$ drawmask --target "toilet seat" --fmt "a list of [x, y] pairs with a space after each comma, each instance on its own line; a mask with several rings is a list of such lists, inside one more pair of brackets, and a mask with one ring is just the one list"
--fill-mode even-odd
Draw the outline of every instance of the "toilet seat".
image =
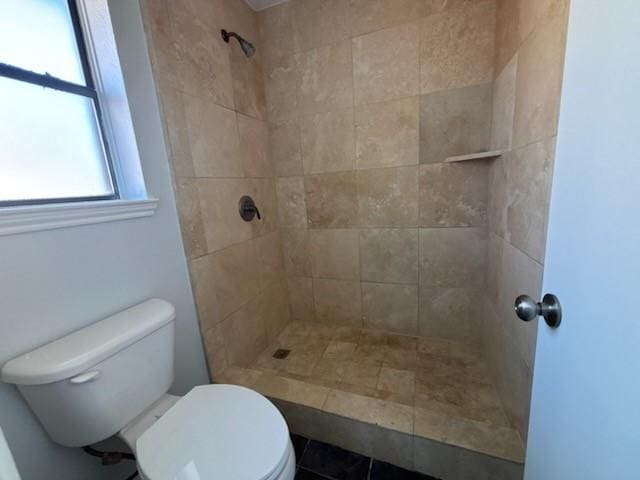
[[209, 385], [195, 388], [179, 400], [156, 422], [137, 439], [136, 446], [138, 466], [142, 477], [152, 480], [198, 480], [221, 479], [248, 480], [268, 480], [277, 479], [287, 463], [291, 449], [288, 429], [283, 417], [271, 402], [253, 390], [233, 385]]

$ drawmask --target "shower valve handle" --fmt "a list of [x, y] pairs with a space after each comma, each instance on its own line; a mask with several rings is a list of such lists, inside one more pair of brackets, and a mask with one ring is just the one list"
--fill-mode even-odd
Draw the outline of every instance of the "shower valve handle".
[[560, 325], [562, 317], [562, 310], [558, 298], [552, 294], [545, 294], [543, 298], [542, 302], [536, 302], [530, 297], [526, 295], [521, 295], [516, 298], [514, 307], [517, 315], [520, 319], [526, 322], [533, 321], [537, 316], [542, 316], [549, 327], [556, 328]]

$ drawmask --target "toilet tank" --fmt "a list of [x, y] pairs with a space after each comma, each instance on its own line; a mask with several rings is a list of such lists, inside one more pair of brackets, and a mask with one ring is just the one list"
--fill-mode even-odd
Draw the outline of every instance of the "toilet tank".
[[174, 350], [174, 329], [175, 309], [170, 303], [159, 299], [151, 299], [83, 328], [11, 360], [1, 368], [2, 382], [15, 384], [52, 439], [58, 444], [73, 447], [89, 445], [105, 439], [115, 434], [167, 392], [173, 380]]

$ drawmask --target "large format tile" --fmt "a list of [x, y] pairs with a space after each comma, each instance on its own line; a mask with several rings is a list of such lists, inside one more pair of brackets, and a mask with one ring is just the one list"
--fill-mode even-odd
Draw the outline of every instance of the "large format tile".
[[240, 148], [238, 136], [238, 130], [235, 112], [193, 96], [184, 95], [186, 123], [195, 175], [199, 177], [243, 177], [242, 163], [240, 161]]
[[314, 385], [305, 382], [274, 375], [264, 374], [258, 380], [254, 386], [255, 390], [265, 395], [287, 401], [315, 408], [321, 408], [325, 401], [329, 392], [328, 388], [322, 386]]
[[360, 234], [360, 261], [361, 277], [363, 281], [414, 284], [418, 283], [418, 248], [419, 234], [418, 229], [361, 229]]
[[[234, 48], [229, 50], [230, 66], [233, 85], [233, 90], [234, 102], [236, 111], [243, 114], [257, 119], [266, 120], [266, 100], [264, 87], [262, 63], [260, 53], [248, 59], [241, 49]], [[249, 40], [255, 43], [256, 38], [250, 37]]]
[[480, 227], [486, 224], [488, 173], [488, 169], [484, 162], [462, 162], [458, 164], [429, 164], [421, 165], [419, 171], [419, 201], [420, 227]]
[[414, 165], [418, 163], [419, 127], [419, 97], [411, 97], [405, 99], [360, 106], [355, 110], [356, 136], [356, 160], [358, 169], [407, 165]]
[[313, 279], [313, 285], [314, 301], [317, 321], [322, 323], [329, 324], [333, 323], [360, 326], [362, 325], [362, 309], [360, 283], [356, 281], [350, 281], [326, 279]]
[[354, 172], [345, 172], [305, 176], [305, 187], [308, 221], [310, 228], [336, 228], [353, 226], [357, 225], [358, 208], [357, 199], [356, 176]]
[[297, 114], [298, 104], [298, 97], [297, 93], [301, 82], [300, 72], [296, 59], [293, 55], [278, 57], [278, 58], [265, 66], [264, 76], [267, 117], [269, 121], [274, 123], [289, 120]]
[[305, 228], [280, 228], [285, 269], [288, 275], [300, 277], [309, 276], [312, 274], [311, 259], [308, 240], [308, 230]]
[[296, 63], [299, 74], [298, 104], [299, 112], [303, 114], [309, 114], [329, 111], [353, 106], [353, 89], [351, 51], [350, 41], [346, 40], [334, 44], [313, 49], [296, 55]]
[[177, 177], [175, 183], [175, 192], [183, 244], [187, 258], [194, 258], [206, 254], [208, 250], [200, 206], [197, 188], [194, 179], [190, 178], [181, 178]]
[[372, 328], [379, 328], [386, 331], [407, 334], [417, 334], [418, 318], [418, 289], [416, 285], [406, 285], [371, 283], [362, 283], [363, 318], [365, 326]]
[[239, 156], [242, 167], [244, 177], [259, 177], [266, 178], [273, 177], [273, 170], [271, 161], [269, 157], [269, 141], [268, 137], [269, 133], [267, 125], [264, 121], [240, 114], [237, 114], [237, 125], [239, 137]]
[[396, 226], [413, 227], [417, 226], [418, 216], [418, 166], [412, 167], [400, 167], [357, 171], [359, 219], [359, 225], [364, 226], [392, 227]]
[[421, 67], [420, 76], [420, 90], [422, 94], [443, 90], [491, 82], [493, 78], [495, 11], [495, 1], [468, 2], [459, 8], [453, 9], [437, 14], [429, 16], [423, 21], [420, 52]]
[[352, 10], [351, 23], [351, 31], [354, 36], [360, 35], [412, 21], [424, 16], [434, 13], [442, 6], [454, 2], [447, 2], [428, 0], [395, 0], [392, 3], [387, 0], [350, 0]]
[[420, 229], [420, 286], [441, 287], [483, 287], [486, 249], [486, 234], [483, 229], [473, 228], [440, 228], [436, 229]]
[[480, 297], [480, 290], [473, 288], [459, 288], [427, 287], [423, 286], [420, 290], [420, 306], [419, 335], [437, 337], [466, 342], [479, 343], [478, 330], [480, 326], [477, 310]]
[[493, 85], [493, 98], [491, 138], [490, 146], [491, 150], [509, 150], [512, 145], [513, 128], [515, 108], [516, 79], [518, 58], [516, 53], [497, 77]]
[[265, 288], [284, 279], [285, 275], [283, 256], [280, 237], [278, 232], [272, 232], [254, 239], [256, 252], [258, 262], [258, 271], [261, 288]]
[[276, 176], [281, 177], [288, 176], [303, 175], [302, 155], [301, 150], [299, 124], [295, 119], [277, 124], [270, 124], [269, 131], [270, 156]]
[[313, 294], [313, 279], [305, 277], [290, 277], [288, 281], [289, 300], [291, 311], [292, 320], [310, 322], [315, 321], [315, 310]]
[[492, 86], [491, 83], [427, 94], [421, 97], [420, 114], [420, 163], [432, 163], [443, 162], [447, 157], [480, 152], [488, 149], [490, 138], [492, 98]]
[[564, 55], [568, 17], [568, 2], [558, 1], [540, 22], [534, 31], [524, 42], [518, 53], [518, 71], [516, 85], [515, 114], [513, 140], [514, 146], [521, 146], [556, 135], [557, 129], [564, 62]]
[[353, 39], [353, 72], [355, 96], [355, 103], [358, 105], [417, 95], [419, 90], [419, 26], [417, 22], [407, 24], [361, 36]]
[[290, 318], [290, 314], [287, 285], [283, 278], [281, 280], [271, 285], [261, 292], [256, 299], [256, 308], [263, 320], [268, 343], [274, 342], [280, 333], [289, 322]]
[[[297, 0], [292, 2], [293, 32], [293, 41], [297, 51], [306, 51], [318, 47], [330, 44], [348, 37], [350, 19], [349, 0], [325, 0], [321, 2], [314, 0]], [[291, 42], [291, 37], [287, 40]]]
[[331, 390], [322, 408], [324, 411], [388, 428], [400, 432], [409, 433], [413, 433], [413, 408], [406, 406], [358, 395], [335, 390]]
[[236, 365], [246, 367], [252, 364], [255, 359], [268, 345], [268, 338], [262, 310], [263, 302], [257, 297], [256, 299], [241, 307], [222, 322], [222, 330], [226, 341], [227, 361], [228, 365]]
[[[519, 30], [519, 12], [522, 1], [502, 0], [496, 0], [496, 29], [495, 52], [495, 68], [496, 76], [499, 76], [505, 66], [513, 57], [520, 45]], [[535, 1], [527, 3], [539, 3]]]
[[349, 170], [353, 170], [355, 157], [354, 148], [354, 125], [353, 110], [350, 108], [301, 118], [301, 136], [302, 156], [305, 174], [310, 174]]
[[276, 179], [276, 191], [278, 206], [279, 227], [302, 228], [306, 228], [307, 224], [307, 214], [305, 202], [305, 190], [303, 177], [285, 177]]
[[328, 230], [310, 230], [309, 234], [312, 265], [312, 272], [314, 277], [350, 280], [358, 280], [360, 276], [358, 230], [352, 230], [330, 229]]

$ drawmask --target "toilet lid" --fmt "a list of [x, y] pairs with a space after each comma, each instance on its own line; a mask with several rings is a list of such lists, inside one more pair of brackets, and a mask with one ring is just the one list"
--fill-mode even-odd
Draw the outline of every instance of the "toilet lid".
[[136, 444], [138, 465], [144, 478], [155, 480], [200, 480], [223, 479], [246, 480], [267, 480], [286, 462], [289, 442], [288, 428], [282, 416], [272, 403], [256, 392], [246, 388], [232, 385], [209, 385], [194, 388], [171, 408], [138, 439]]

